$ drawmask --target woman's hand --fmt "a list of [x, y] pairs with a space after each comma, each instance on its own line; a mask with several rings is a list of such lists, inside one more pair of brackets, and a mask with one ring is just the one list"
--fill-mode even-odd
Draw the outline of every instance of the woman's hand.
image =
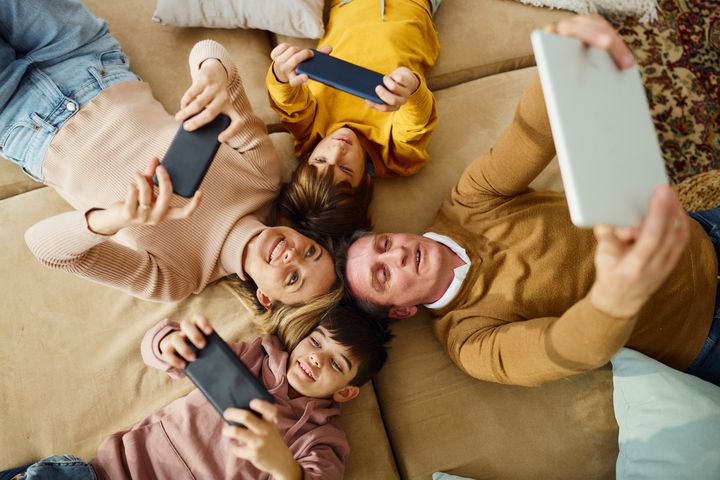
[[635, 316], [671, 273], [685, 249], [689, 238], [689, 220], [674, 191], [669, 185], [662, 185], [655, 190], [651, 199], [649, 213], [639, 228], [614, 228], [606, 226], [599, 226], [594, 229], [598, 243], [595, 255], [596, 279], [590, 291], [590, 302], [598, 309], [615, 318], [630, 318]]
[[[281, 83], [289, 83], [291, 87], [296, 87], [308, 81], [308, 78], [306, 74], [297, 75], [296, 70], [299, 64], [313, 56], [314, 52], [309, 49], [301, 49], [286, 43], [281, 43], [271, 51], [271, 58], [274, 62], [272, 68], [275, 76]], [[318, 48], [318, 51], [328, 54], [332, 51], [332, 47], [325, 46]]]
[[201, 349], [205, 347], [206, 343], [205, 336], [210, 334], [213, 330], [209, 321], [203, 315], [194, 315], [191, 321], [183, 320], [180, 325], [180, 331], [175, 331], [168, 334], [161, 340], [159, 346], [162, 359], [172, 366], [178, 369], [182, 369], [186, 367], [188, 363], [193, 361], [197, 358], [195, 353], [188, 343], [189, 340], [196, 348]]
[[383, 85], [376, 86], [375, 93], [386, 103], [380, 104], [367, 100], [366, 103], [372, 108], [385, 112], [391, 112], [397, 110], [408, 101], [408, 98], [416, 91], [420, 84], [420, 80], [411, 70], [406, 67], [399, 67], [391, 73], [383, 77]]
[[276, 425], [277, 419], [277, 408], [270, 403], [259, 399], [250, 401], [250, 407], [255, 411], [261, 414], [261, 419], [248, 410], [233, 408], [228, 409], [223, 413], [226, 420], [244, 425], [246, 428], [228, 425], [224, 426], [222, 432], [223, 436], [233, 439], [232, 452], [239, 458], [248, 460], [258, 469], [271, 474], [277, 480], [302, 479], [302, 469], [294, 458]]
[[[123, 228], [141, 225], [156, 225], [166, 220], [189, 218], [198, 206], [203, 194], [198, 190], [191, 200], [183, 207], [174, 207], [170, 206], [173, 193], [171, 181], [166, 169], [161, 165], [158, 158], [153, 158], [145, 172], [135, 174], [133, 181], [129, 186], [125, 199], [112, 205], [107, 209], [101, 209], [91, 210], [87, 215], [87, 223], [91, 231], [105, 235], [113, 235]], [[158, 183], [158, 196], [154, 197], [152, 176], [157, 175]]]
[[240, 116], [232, 104], [232, 100], [228, 88], [228, 75], [223, 65], [218, 59], [208, 58], [201, 64], [200, 69], [189, 89], [184, 94], [181, 100], [181, 109], [175, 114], [175, 119], [184, 123], [183, 127], [188, 131], [193, 131], [215, 119], [219, 113], [223, 113], [229, 117], [231, 121], [230, 125], [217, 137], [220, 142], [227, 142], [238, 133], [242, 125]]
[[578, 15], [546, 27], [545, 30], [552, 33], [575, 38], [590, 46], [606, 50], [619, 69], [631, 68], [635, 63], [633, 55], [617, 31], [605, 19], [598, 15]]

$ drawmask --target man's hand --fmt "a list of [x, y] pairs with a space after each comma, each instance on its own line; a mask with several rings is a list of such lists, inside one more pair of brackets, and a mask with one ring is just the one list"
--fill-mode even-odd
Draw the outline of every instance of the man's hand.
[[[198, 206], [203, 194], [198, 190], [191, 200], [183, 207], [174, 207], [170, 206], [173, 193], [171, 181], [166, 169], [161, 165], [159, 158], [153, 158], [144, 173], [136, 173], [132, 181], [129, 185], [125, 200], [114, 203], [109, 208], [91, 210], [87, 215], [87, 224], [91, 231], [105, 235], [113, 235], [123, 228], [141, 225], [156, 225], [166, 220], [189, 218]], [[158, 196], [154, 197], [152, 176], [157, 175], [158, 183]]]
[[178, 369], [182, 369], [186, 367], [188, 363], [193, 361], [197, 358], [195, 353], [188, 343], [189, 340], [196, 348], [201, 349], [205, 347], [206, 343], [205, 336], [210, 334], [213, 329], [208, 319], [201, 315], [194, 315], [192, 320], [183, 320], [180, 325], [180, 331], [175, 331], [168, 334], [160, 341], [159, 347], [163, 361]]
[[651, 199], [649, 213], [639, 228], [613, 228], [606, 226], [599, 226], [594, 229], [598, 243], [595, 255], [596, 278], [590, 292], [590, 301], [595, 307], [609, 315], [619, 318], [630, 318], [636, 315], [654, 292], [660, 287], [675, 267], [687, 244], [689, 237], [689, 222], [674, 190], [665, 184], [655, 190]]
[[566, 20], [562, 20], [556, 24], [547, 26], [544, 30], [561, 35], [575, 38], [590, 46], [605, 50], [608, 52], [618, 68], [622, 69], [631, 67], [635, 63], [633, 55], [619, 34], [605, 19], [598, 15], [577, 15]]
[[270, 474], [277, 480], [299, 480], [303, 477], [301, 468], [294, 458], [276, 425], [277, 417], [277, 408], [268, 402], [256, 399], [250, 402], [250, 407], [263, 416], [259, 418], [247, 410], [232, 408], [227, 409], [223, 415], [226, 420], [243, 424], [246, 428], [227, 425], [223, 427], [223, 436], [233, 439], [232, 451], [239, 458], [250, 461], [256, 468]]
[[[271, 58], [274, 62], [272, 68], [275, 76], [281, 83], [289, 83], [291, 87], [296, 87], [308, 81], [308, 76], [305, 74], [297, 75], [296, 70], [300, 63], [310, 58], [315, 54], [311, 49], [301, 49], [286, 43], [281, 43], [271, 51]], [[332, 47], [324, 46], [316, 49], [323, 53], [328, 54], [332, 51]]]
[[201, 64], [200, 69], [189, 89], [184, 94], [181, 100], [181, 109], [175, 114], [175, 119], [184, 123], [185, 130], [193, 131], [215, 119], [219, 113], [223, 113], [229, 117], [231, 121], [230, 125], [217, 137], [220, 142], [227, 142], [238, 133], [242, 125], [239, 113], [234, 108], [228, 88], [228, 74], [220, 61], [214, 58], [208, 58]]
[[399, 67], [391, 73], [383, 77], [383, 84], [376, 87], [375, 92], [386, 104], [378, 104], [368, 100], [365, 100], [369, 107], [385, 112], [391, 112], [397, 110], [408, 101], [408, 98], [416, 91], [420, 84], [419, 78], [409, 69], [405, 67]]

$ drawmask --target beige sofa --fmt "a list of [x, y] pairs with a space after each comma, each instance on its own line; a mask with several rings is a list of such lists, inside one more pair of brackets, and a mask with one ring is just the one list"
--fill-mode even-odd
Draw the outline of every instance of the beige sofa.
[[[126, 427], [191, 389], [189, 381], [174, 381], [144, 367], [137, 348], [144, 331], [164, 317], [182, 318], [197, 310], [209, 316], [226, 339], [244, 339], [255, 335], [247, 312], [230, 286], [222, 281], [191, 299], [172, 304], [149, 303], [39, 265], [27, 250], [22, 233], [36, 221], [70, 208], [53, 191], [29, 180], [10, 162], [0, 162], [0, 289], [2, 318], [0, 341], [0, 470], [54, 453], [72, 453], [90, 459], [103, 437]], [[617, 428], [612, 409], [612, 379], [608, 368], [534, 388], [503, 386], [476, 381], [455, 368], [434, 337], [427, 312], [393, 325], [396, 335], [387, 366], [359, 398], [343, 407], [343, 422], [352, 447], [346, 479], [429, 479], [435, 470], [476, 478], [612, 478], [617, 454]], [[430, 144], [431, 162], [414, 178], [378, 179], [372, 210], [377, 230], [421, 232], [466, 165], [489, 148], [512, 116], [518, 98], [535, 73], [529, 40], [529, 30], [570, 15], [500, 0], [445, 0], [436, 17], [441, 43], [440, 58], [428, 77], [439, 103], [440, 123]], [[263, 82], [272, 46], [283, 39], [264, 31], [181, 29], [160, 26], [151, 21], [154, 2], [147, 0], [90, 0], [89, 8], [106, 19], [128, 54], [134, 70], [150, 84], [157, 98], [173, 113], [189, 83], [187, 55], [193, 43], [208, 36], [226, 45], [239, 66], [254, 109], [267, 123], [279, 151], [290, 167], [293, 163], [290, 136], [281, 130], [267, 102]], [[552, 165], [535, 184], [540, 188], [559, 188], [559, 175]], [[290, 39], [305, 46], [314, 42]]]

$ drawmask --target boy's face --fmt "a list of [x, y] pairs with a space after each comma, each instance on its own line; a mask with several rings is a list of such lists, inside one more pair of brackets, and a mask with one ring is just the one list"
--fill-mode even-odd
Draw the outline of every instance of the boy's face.
[[342, 402], [352, 399], [360, 392], [358, 387], [349, 385], [350, 381], [355, 377], [358, 367], [356, 360], [350, 355], [349, 349], [332, 339], [329, 332], [323, 327], [317, 327], [312, 333], [302, 340], [290, 354], [287, 367], [287, 378], [291, 387], [301, 395], [314, 398], [326, 398], [331, 397], [337, 401]]

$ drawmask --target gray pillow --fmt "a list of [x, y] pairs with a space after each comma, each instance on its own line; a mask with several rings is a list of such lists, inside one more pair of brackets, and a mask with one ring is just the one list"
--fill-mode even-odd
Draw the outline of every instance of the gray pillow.
[[311, 38], [319, 38], [324, 34], [323, 15], [324, 0], [158, 0], [153, 20], [164, 25], [187, 27], [236, 28], [267, 30], [276, 33], [294, 37]]

